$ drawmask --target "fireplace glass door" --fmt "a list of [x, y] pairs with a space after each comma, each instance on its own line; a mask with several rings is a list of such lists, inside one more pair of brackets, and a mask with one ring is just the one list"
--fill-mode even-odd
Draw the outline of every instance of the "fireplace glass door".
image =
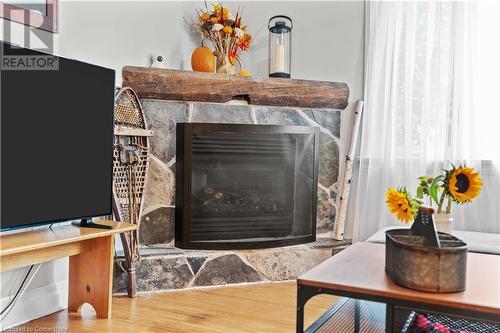
[[176, 229], [181, 229], [176, 240], [178, 246], [190, 248], [246, 248], [292, 244], [314, 240], [316, 212], [317, 168], [317, 129], [312, 127], [218, 124], [178, 124], [178, 151], [177, 172]]

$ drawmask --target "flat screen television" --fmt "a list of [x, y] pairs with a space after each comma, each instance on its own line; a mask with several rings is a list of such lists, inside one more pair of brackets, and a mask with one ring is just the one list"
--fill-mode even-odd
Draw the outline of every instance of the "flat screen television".
[[[115, 70], [56, 56], [57, 69], [0, 68], [1, 88], [1, 136], [0, 183], [1, 187], [0, 226], [2, 230], [108, 215], [112, 213], [112, 163], [113, 147]], [[22, 49], [17, 49], [6, 43], [2, 43], [2, 57], [30, 55], [34, 58], [45, 54]]]

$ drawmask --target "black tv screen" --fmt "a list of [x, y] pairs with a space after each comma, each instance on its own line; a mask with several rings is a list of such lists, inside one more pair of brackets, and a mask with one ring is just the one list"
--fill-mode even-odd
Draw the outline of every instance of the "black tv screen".
[[[14, 228], [111, 214], [112, 186], [112, 165], [115, 74], [113, 70], [56, 56], [58, 69], [29, 69], [1, 68], [1, 190], [0, 223], [1, 229]], [[2, 43], [4, 58], [11, 48], [8, 44]], [[15, 49], [11, 54], [39, 54]]]

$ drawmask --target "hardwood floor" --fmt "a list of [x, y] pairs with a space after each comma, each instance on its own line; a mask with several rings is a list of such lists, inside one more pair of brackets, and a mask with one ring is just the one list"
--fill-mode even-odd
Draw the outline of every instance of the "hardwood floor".
[[[284, 282], [282, 283], [258, 284], [231, 287], [211, 288], [186, 291], [177, 291], [160, 293], [142, 294], [134, 299], [123, 296], [113, 297], [112, 320], [97, 319], [91, 307], [85, 306], [82, 310], [82, 315], [73, 313], [68, 315], [66, 310], [41, 318], [15, 328], [17, 332], [37, 332], [44, 328], [46, 332], [149, 332], [182, 333], [276, 333], [295, 332], [296, 282]], [[322, 295], [314, 298], [306, 305], [306, 325], [310, 324], [338, 299], [332, 296]]]

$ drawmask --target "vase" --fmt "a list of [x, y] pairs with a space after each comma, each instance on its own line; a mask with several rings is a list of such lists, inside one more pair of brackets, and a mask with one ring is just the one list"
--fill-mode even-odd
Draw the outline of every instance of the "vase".
[[451, 234], [452, 230], [452, 225], [453, 219], [449, 213], [436, 213], [438, 214], [434, 214], [434, 220], [436, 228], [437, 231]]
[[219, 73], [228, 74], [232, 74], [234, 75], [236, 71], [235, 69], [235, 65], [230, 62], [229, 57], [227, 54], [221, 52], [216, 51], [214, 54], [216, 58], [216, 72]]

